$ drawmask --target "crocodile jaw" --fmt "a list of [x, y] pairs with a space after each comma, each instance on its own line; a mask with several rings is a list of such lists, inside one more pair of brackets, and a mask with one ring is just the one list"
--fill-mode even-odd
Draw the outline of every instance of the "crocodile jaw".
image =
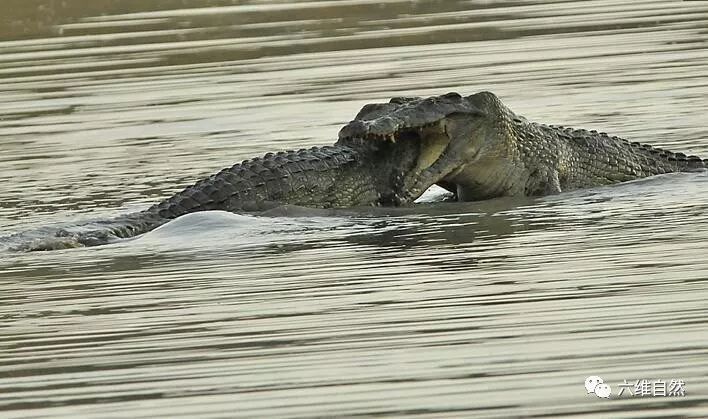
[[400, 142], [407, 144], [414, 143], [417, 147], [417, 155], [413, 166], [402, 171], [404, 196], [400, 202], [410, 202], [422, 193], [430, 186], [443, 180], [450, 185], [449, 178], [450, 173], [460, 171], [464, 165], [474, 161], [480, 150], [482, 136], [476, 134], [486, 116], [472, 97], [463, 97], [456, 93], [449, 93], [445, 95], [427, 98], [411, 97], [394, 98], [388, 103], [378, 103], [365, 105], [354, 119], [342, 128], [339, 133], [339, 140], [343, 143], [389, 144]]
[[365, 105], [351, 122], [344, 126], [340, 131], [339, 139], [354, 138], [370, 138], [384, 140], [395, 141], [402, 132], [409, 130], [419, 130], [436, 126], [441, 127], [443, 121], [452, 116], [462, 116], [473, 117], [483, 115], [482, 111], [466, 98], [454, 92], [443, 95], [428, 98], [410, 97], [395, 97], [387, 103], [377, 103]]
[[445, 131], [442, 122], [434, 126], [423, 128], [419, 130], [420, 153], [415, 167], [412, 172], [416, 174], [428, 168], [436, 162], [447, 148], [450, 142], [450, 138]]

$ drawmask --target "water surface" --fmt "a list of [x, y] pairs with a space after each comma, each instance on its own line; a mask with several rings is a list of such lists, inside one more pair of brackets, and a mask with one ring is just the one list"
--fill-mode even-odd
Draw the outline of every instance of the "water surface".
[[[212, 212], [185, 216], [137, 239], [102, 247], [38, 253], [0, 252], [0, 417], [280, 417], [402, 415], [449, 417], [581, 416], [586, 417], [708, 417], [708, 242], [708, 174], [691, 172], [536, 199], [424, 204], [412, 209], [380, 209], [259, 217]], [[708, 93], [708, 3], [700, 1], [387, 1], [91, 1], [6, 0], [0, 22], [0, 236], [136, 211], [234, 162], [270, 151], [332, 143], [338, 130], [363, 104], [396, 96], [492, 90], [514, 110], [532, 120], [595, 129], [687, 153], [708, 156], [705, 104]], [[686, 397], [617, 397], [617, 383], [642, 379], [685, 380]], [[583, 382], [589, 375], [599, 375], [614, 388], [610, 401], [586, 394]]]

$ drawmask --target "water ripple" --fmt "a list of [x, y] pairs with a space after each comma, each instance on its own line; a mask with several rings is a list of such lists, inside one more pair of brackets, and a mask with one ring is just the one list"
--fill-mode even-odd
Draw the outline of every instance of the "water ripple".
[[[706, 328], [708, 196], [705, 173], [672, 175], [538, 199], [503, 199], [477, 203], [423, 203], [412, 209], [363, 209], [258, 218], [213, 212], [181, 218], [139, 238], [101, 247], [41, 253], [0, 253], [0, 415], [4, 417], [302, 417], [325, 416], [623, 417], [652, 416], [706, 417], [708, 401]], [[534, 120], [593, 128], [689, 153], [708, 154], [704, 121], [708, 63], [706, 2], [592, 0], [583, 2], [375, 1], [234, 2], [217, 0], [145, 2], [9, 2], [0, 30], [0, 138], [0, 236], [20, 231], [27, 234], [137, 210], [235, 161], [272, 150], [332, 143], [338, 130], [365, 103], [398, 95], [493, 90], [514, 110]], [[685, 379], [687, 397], [615, 397], [618, 382], [640, 379]], [[613, 386], [613, 401], [587, 395], [582, 383], [588, 375], [600, 375]]]

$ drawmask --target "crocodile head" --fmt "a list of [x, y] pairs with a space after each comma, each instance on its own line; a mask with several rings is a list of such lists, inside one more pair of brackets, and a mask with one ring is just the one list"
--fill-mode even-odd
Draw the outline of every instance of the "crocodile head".
[[483, 111], [486, 107], [484, 95], [493, 95], [487, 92], [466, 97], [453, 93], [425, 98], [415, 97], [395, 97], [387, 103], [366, 104], [354, 119], [342, 128], [339, 133], [339, 143], [348, 144], [385, 144], [396, 149], [390, 154], [382, 154], [383, 158], [400, 159], [400, 154], [414, 149], [415, 158], [404, 160], [406, 167], [401, 167], [399, 173], [403, 179], [399, 202], [403, 203], [412, 201], [434, 183], [454, 192], [456, 188], [451, 175], [473, 160], [485, 146], [487, 114]]

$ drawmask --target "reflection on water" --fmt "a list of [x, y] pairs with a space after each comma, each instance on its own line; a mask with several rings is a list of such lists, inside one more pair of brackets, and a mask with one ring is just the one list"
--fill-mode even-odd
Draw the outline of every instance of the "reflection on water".
[[[706, 248], [708, 177], [700, 173], [673, 175], [540, 199], [424, 204], [412, 209], [378, 209], [285, 213], [262, 218], [210, 212], [178, 219], [143, 237], [109, 246], [43, 253], [0, 253], [0, 417], [99, 417], [408, 415], [498, 417], [554, 415], [607, 417], [666, 416], [706, 417], [708, 400]], [[493, 90], [514, 110], [534, 120], [593, 128], [689, 153], [708, 156], [704, 119], [708, 64], [706, 2], [536, 1], [177, 1], [5, 1], [0, 20], [0, 235], [138, 210], [202, 176], [264, 151], [332, 143], [337, 131], [365, 103], [396, 95]], [[586, 393], [582, 382], [590, 375], [600, 375], [614, 388], [624, 380], [678, 378], [686, 381], [686, 397], [600, 399]]]

